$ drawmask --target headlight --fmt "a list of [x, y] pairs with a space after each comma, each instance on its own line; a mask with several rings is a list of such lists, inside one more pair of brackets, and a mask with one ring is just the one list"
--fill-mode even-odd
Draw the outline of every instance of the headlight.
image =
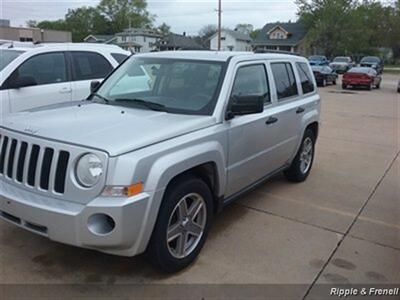
[[92, 187], [98, 182], [100, 178], [103, 173], [103, 165], [99, 157], [94, 154], [86, 154], [80, 158], [76, 166], [76, 178], [79, 184], [85, 187]]

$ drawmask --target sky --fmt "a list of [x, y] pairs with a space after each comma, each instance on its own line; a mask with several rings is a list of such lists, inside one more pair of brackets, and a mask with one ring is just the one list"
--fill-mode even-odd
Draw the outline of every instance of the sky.
[[[178, 33], [186, 32], [187, 34], [194, 35], [206, 24], [217, 24], [217, 15], [216, 11], [218, 0], [148, 0], [148, 11], [156, 16], [155, 26], [164, 22], [171, 26], [171, 31]], [[260, 28], [266, 23], [280, 21], [295, 21], [297, 8], [294, 0], [222, 0], [222, 8], [223, 12], [222, 23], [224, 27], [234, 28], [237, 23], [248, 23], [253, 24], [255, 28]], [[0, 0], [0, 19], [9, 19], [11, 22], [11, 26], [24, 26], [27, 20], [54, 20], [63, 18], [69, 8], [75, 8], [83, 6], [96, 6], [99, 0], [26, 0]]]

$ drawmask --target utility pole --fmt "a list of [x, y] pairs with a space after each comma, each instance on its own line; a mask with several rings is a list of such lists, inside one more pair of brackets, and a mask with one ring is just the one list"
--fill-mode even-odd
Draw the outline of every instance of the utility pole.
[[218, 31], [218, 51], [222, 50], [221, 49], [221, 24], [222, 10], [222, 6], [221, 1], [223, 0], [218, 0]]

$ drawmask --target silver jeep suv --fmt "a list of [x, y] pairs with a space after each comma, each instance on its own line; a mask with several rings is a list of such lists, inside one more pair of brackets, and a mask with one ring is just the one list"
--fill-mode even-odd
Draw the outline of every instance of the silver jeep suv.
[[151, 261], [159, 268], [168, 272], [180, 270], [190, 264], [199, 253], [207, 237], [215, 213], [238, 196], [282, 171], [291, 182], [302, 182], [308, 177], [312, 166], [319, 126], [320, 102], [312, 72], [306, 59], [295, 55], [222, 52], [200, 52], [184, 51], [137, 55], [128, 59], [100, 84], [92, 83], [93, 92], [87, 100], [38, 108], [1, 119], [0, 136], [0, 217], [16, 225], [59, 242], [123, 256], [133, 256], [146, 251]]

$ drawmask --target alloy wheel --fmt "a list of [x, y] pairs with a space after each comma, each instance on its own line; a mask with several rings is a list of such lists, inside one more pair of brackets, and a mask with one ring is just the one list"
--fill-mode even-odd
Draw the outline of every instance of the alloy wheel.
[[166, 240], [169, 252], [173, 256], [180, 259], [184, 258], [191, 254], [196, 248], [200, 241], [204, 232], [207, 220], [207, 212], [205, 200], [198, 193], [191, 193], [180, 199], [173, 210], [168, 223]]

